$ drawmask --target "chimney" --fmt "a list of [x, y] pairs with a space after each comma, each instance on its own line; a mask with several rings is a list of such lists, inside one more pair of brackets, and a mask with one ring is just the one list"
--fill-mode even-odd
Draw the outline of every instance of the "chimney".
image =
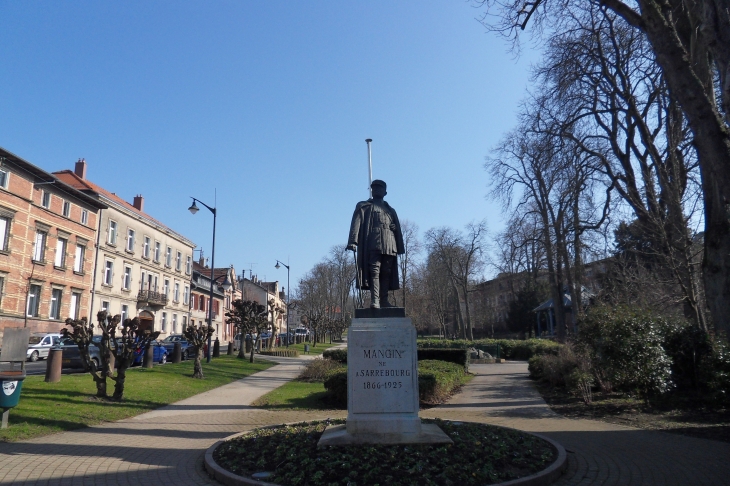
[[86, 165], [85, 159], [82, 158], [78, 158], [80, 159], [76, 162], [75, 167], [74, 173], [79, 177], [82, 179], [86, 179], [87, 163]]
[[141, 212], [143, 212], [144, 208], [144, 199], [142, 195], [136, 195], [134, 198], [133, 205], [135, 208]]
[[202, 254], [202, 251], [198, 261], [199, 265], [205, 267], [205, 259]]

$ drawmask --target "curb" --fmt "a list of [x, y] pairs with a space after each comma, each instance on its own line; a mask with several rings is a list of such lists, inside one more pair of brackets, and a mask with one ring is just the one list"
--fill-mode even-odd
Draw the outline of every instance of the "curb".
[[[558, 451], [558, 457], [549, 467], [535, 474], [506, 482], [496, 484], [491, 486], [545, 486], [551, 484], [561, 476], [567, 467], [567, 454], [563, 446], [551, 439], [540, 434], [536, 434], [520, 430], [521, 433], [526, 433], [540, 438], [551, 444]], [[213, 459], [213, 453], [219, 445], [226, 441], [251, 432], [247, 430], [227, 437], [216, 442], [206, 450], [204, 458], [204, 468], [215, 480], [227, 486], [281, 486], [274, 483], [270, 483], [241, 476], [220, 467]], [[505, 429], [518, 430], [507, 427], [500, 427]], [[276, 425], [267, 427], [276, 427]]]

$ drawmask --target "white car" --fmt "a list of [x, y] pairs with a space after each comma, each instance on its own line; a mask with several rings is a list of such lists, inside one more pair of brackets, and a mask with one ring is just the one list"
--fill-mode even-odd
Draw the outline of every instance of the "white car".
[[37, 361], [38, 359], [47, 358], [50, 350], [54, 346], [60, 343], [62, 335], [58, 333], [35, 333], [30, 336], [28, 349], [27, 350], [27, 359], [33, 362]]

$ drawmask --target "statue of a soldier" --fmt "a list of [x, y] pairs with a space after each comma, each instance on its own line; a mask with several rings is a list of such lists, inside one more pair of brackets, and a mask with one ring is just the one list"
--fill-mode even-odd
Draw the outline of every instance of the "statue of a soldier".
[[397, 255], [405, 252], [400, 224], [395, 211], [383, 198], [386, 194], [386, 183], [381, 180], [374, 180], [371, 184], [372, 196], [369, 200], [358, 203], [352, 219], [347, 248], [348, 250], [357, 251], [357, 287], [364, 290], [371, 290], [371, 308], [392, 307], [388, 299], [388, 291], [400, 289], [398, 273]]

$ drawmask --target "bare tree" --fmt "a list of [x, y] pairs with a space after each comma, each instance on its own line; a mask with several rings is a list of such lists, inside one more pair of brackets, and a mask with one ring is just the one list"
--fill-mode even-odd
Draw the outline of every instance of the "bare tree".
[[204, 378], [202, 364], [203, 350], [209, 336], [212, 336], [214, 329], [206, 323], [201, 322], [199, 326], [193, 325], [188, 325], [183, 331], [183, 335], [186, 340], [194, 346], [195, 350], [195, 354], [193, 378], [202, 379]]
[[398, 262], [400, 269], [401, 286], [403, 293], [403, 306], [408, 313], [407, 302], [407, 295], [412, 287], [410, 279], [412, 269], [413, 269], [415, 262], [422, 250], [422, 246], [418, 236], [419, 226], [412, 221], [406, 220], [401, 221], [401, 230], [403, 238], [404, 248], [405, 252], [399, 257]]

